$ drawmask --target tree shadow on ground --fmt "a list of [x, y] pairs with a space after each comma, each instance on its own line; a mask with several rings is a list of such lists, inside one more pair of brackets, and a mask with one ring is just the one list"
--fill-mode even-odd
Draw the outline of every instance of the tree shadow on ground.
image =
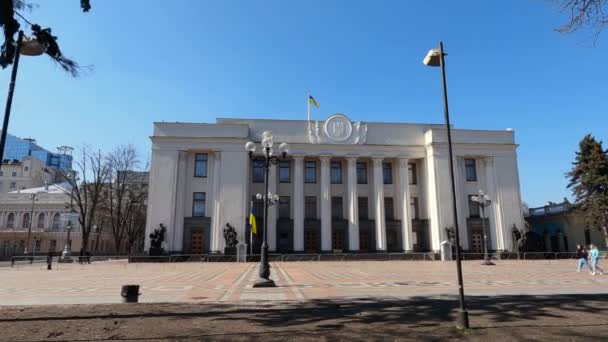
[[[296, 328], [301, 325], [315, 325], [321, 327], [338, 327], [346, 323], [374, 324], [373, 323], [409, 325], [433, 327], [455, 320], [458, 303], [456, 296], [424, 297], [407, 298], [348, 298], [291, 302], [263, 302], [239, 304], [208, 303], [198, 304], [161, 304], [156, 303], [114, 305], [114, 310], [99, 311], [104, 305], [93, 306], [84, 314], [69, 315], [69, 311], [53, 311], [60, 314], [46, 314], [38, 316], [36, 310], [12, 315], [8, 306], [3, 310], [5, 314], [0, 323], [36, 321], [104, 319], [155, 318], [179, 319], [188, 318], [206, 318], [217, 321], [228, 320], [234, 322], [241, 320], [261, 326], [272, 327], [291, 327]], [[559, 325], [563, 326], [559, 319], [571, 319], [580, 314], [608, 317], [608, 294], [578, 294], [574, 295], [553, 295], [535, 296], [529, 295], [507, 296], [474, 296], [466, 297], [467, 309], [470, 314], [473, 327], [479, 328], [505, 326], [536, 327]], [[598, 322], [589, 321], [589, 326], [600, 325], [608, 325], [608, 319]], [[578, 327], [586, 323], [577, 322]]]

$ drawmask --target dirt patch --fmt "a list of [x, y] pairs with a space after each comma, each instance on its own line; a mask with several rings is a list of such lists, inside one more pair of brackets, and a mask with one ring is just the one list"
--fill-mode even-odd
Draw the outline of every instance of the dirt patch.
[[211, 340], [234, 341], [353, 341], [398, 340], [437, 341], [448, 339], [466, 341], [511, 341], [516, 340], [539, 341], [599, 341], [608, 336], [608, 295], [560, 295], [556, 296], [521, 296], [467, 297], [472, 329], [461, 331], [453, 326], [458, 302], [453, 298], [419, 298], [390, 300], [360, 299], [325, 300], [268, 304], [264, 303], [226, 304], [127, 304], [0, 307], [0, 341], [192, 341]]

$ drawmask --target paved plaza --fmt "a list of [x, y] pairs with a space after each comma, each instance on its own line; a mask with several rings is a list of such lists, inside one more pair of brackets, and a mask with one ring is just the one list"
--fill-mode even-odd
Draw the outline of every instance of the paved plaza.
[[[55, 264], [53, 270], [47, 271], [45, 265], [35, 264], [0, 268], [0, 302], [4, 305], [75, 304], [117, 303], [121, 301], [120, 294], [121, 286], [127, 284], [140, 284], [141, 302], [189, 303], [211, 302], [240, 303], [264, 301], [278, 302], [323, 299], [368, 298], [409, 298], [419, 296], [454, 296], [457, 290], [457, 281], [454, 262], [424, 261], [353, 261], [331, 262], [272, 262], [271, 276], [277, 284], [277, 288], [252, 288], [258, 272], [258, 263], [191, 262], [187, 263], [130, 263], [119, 261], [99, 261], [89, 265], [71, 264]], [[602, 294], [608, 292], [608, 276], [591, 276], [587, 270], [577, 274], [574, 260], [546, 260], [528, 261], [506, 260], [496, 262], [496, 266], [481, 266], [479, 261], [464, 261], [463, 266], [466, 294], [472, 296], [515, 295], [589, 294]]]

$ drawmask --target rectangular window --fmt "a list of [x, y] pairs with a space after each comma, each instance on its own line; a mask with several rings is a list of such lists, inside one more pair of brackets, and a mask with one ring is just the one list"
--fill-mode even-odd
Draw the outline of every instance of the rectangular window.
[[29, 168], [28, 166], [24, 166], [24, 172], [26, 172], [30, 169]]
[[409, 163], [408, 166], [408, 171], [409, 175], [408, 176], [410, 185], [414, 185], [417, 184], [417, 175], [416, 164], [412, 163]]
[[41, 240], [35, 240], [35, 245], [34, 247], [36, 252], [40, 252], [41, 250]]
[[385, 197], [384, 199], [385, 219], [385, 220], [390, 221], [388, 220], [393, 221], [394, 219], [394, 211], [393, 198], [391, 197]]
[[16, 177], [17, 176], [17, 172], [15, 171], [12, 172], [12, 177]]
[[287, 160], [283, 160], [279, 162], [279, 179], [280, 183], [289, 183], [291, 182], [290, 178], [291, 170], [291, 161]]
[[317, 219], [317, 213], [316, 196], [306, 196], [305, 199], [305, 218], [308, 219]]
[[419, 207], [418, 198], [416, 197], [411, 197], [410, 200], [410, 211], [411, 219], [415, 220], [419, 219]]
[[331, 200], [331, 213], [332, 219], [337, 220], [342, 220], [343, 218], [343, 198], [341, 197], [332, 197]]
[[388, 162], [384, 163], [383, 164], [383, 183], [386, 184], [392, 184], [392, 163]]
[[477, 195], [468, 195], [469, 215], [470, 218], [479, 218], [480, 216], [480, 211], [479, 206], [477, 202], [473, 201], [472, 197]]
[[9, 187], [10, 189], [14, 189], [16, 188], [16, 184], [15, 182], [11, 182]]
[[362, 219], [367, 220], [369, 216], [368, 213], [368, 197], [358, 197], [358, 211], [359, 219]]
[[205, 215], [206, 193], [202, 192], [194, 192], [193, 195], [193, 205], [192, 216], [195, 217], [202, 217]]
[[357, 180], [357, 184], [367, 184], [367, 163], [365, 162], [357, 162], [356, 164]]
[[316, 162], [314, 161], [306, 161], [305, 164], [305, 183], [316, 183]]
[[252, 182], [255, 183], [263, 183], [264, 181], [264, 177], [263, 162], [258, 160], [254, 160], [252, 164]]
[[289, 219], [290, 217], [290, 197], [288, 196], [280, 196], [279, 201], [279, 218], [284, 219]]
[[253, 206], [253, 213], [256, 218], [263, 218], [264, 202], [263, 200], [259, 200], [254, 196], [252, 196]]
[[590, 231], [589, 229], [585, 229], [584, 233], [585, 237], [585, 244], [588, 245], [591, 243]]
[[57, 245], [57, 241], [55, 240], [50, 240], [50, 245], [49, 250], [50, 252], [54, 252], [56, 249]]
[[475, 159], [465, 159], [465, 164], [466, 180], [469, 181], [477, 181], [476, 166], [476, 164]]
[[0, 171], [0, 177], [3, 176], [3, 171]]
[[331, 164], [331, 184], [342, 184], [342, 171], [341, 162], [339, 161], [332, 161]]
[[195, 156], [195, 164], [194, 177], [207, 177], [207, 168], [208, 154], [206, 153], [196, 153]]

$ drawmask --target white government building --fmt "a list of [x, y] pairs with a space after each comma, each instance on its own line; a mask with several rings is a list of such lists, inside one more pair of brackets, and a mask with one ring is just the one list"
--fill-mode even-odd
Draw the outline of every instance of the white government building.
[[[279, 143], [286, 142], [291, 147], [286, 160], [270, 168], [269, 191], [280, 196], [279, 202], [268, 210], [268, 238], [270, 252], [282, 253], [381, 252], [440, 251], [441, 242], [448, 238], [446, 228], [453, 227], [452, 203], [446, 130], [443, 125], [369, 122], [352, 122], [344, 114], [335, 114], [323, 121], [246, 119], [221, 118], [214, 123], [154, 123], [146, 237], [161, 224], [167, 227], [164, 247], [168, 252], [190, 254], [223, 252], [225, 245], [223, 230], [227, 223], [236, 228], [239, 242], [249, 243], [250, 238], [247, 220], [252, 202], [259, 233], [254, 236], [253, 252], [259, 251], [262, 227], [262, 202], [254, 199], [257, 193], [263, 193], [263, 168], [251, 159], [244, 146], [249, 140], [259, 145], [264, 130], [273, 132], [276, 151]], [[513, 228], [524, 229], [514, 132], [510, 130], [475, 130], [453, 129], [452, 136], [456, 169], [455, 173], [461, 244], [465, 251], [478, 252], [482, 250], [483, 232], [478, 208], [469, 198], [481, 189], [493, 200], [486, 212], [491, 250], [513, 251]], [[150, 246], [150, 238], [146, 239], [146, 251]]]

